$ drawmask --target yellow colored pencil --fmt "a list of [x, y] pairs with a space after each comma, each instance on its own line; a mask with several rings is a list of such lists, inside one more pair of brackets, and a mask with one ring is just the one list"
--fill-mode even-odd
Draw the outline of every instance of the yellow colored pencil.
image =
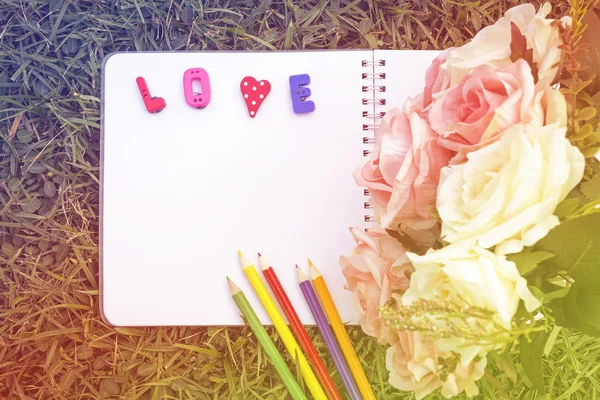
[[308, 260], [311, 272], [311, 279], [318, 296], [343, 353], [360, 392], [365, 400], [377, 400], [369, 383], [345, 328], [325, 282], [322, 276], [310, 259]]
[[276, 304], [261, 279], [253, 264], [239, 251], [238, 252], [244, 272], [254, 289], [273, 323], [287, 350], [295, 361], [299, 364], [300, 371], [309, 390], [315, 400], [328, 400], [320, 384], [310, 366], [302, 351], [277, 307]]

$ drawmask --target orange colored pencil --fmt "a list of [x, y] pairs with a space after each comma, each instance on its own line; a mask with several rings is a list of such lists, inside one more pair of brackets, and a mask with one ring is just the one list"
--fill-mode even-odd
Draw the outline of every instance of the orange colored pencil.
[[321, 274], [316, 268], [310, 259], [308, 260], [311, 272], [313, 285], [323, 308], [329, 320], [329, 322], [356, 382], [358, 388], [362, 395], [364, 400], [377, 400], [374, 394], [356, 353], [329, 291], [329, 290]]
[[264, 275], [291, 326], [292, 331], [296, 336], [301, 347], [307, 355], [315, 371], [317, 376], [330, 400], [343, 400], [317, 351], [309, 337], [275, 272], [263, 256], [259, 253], [259, 258]]

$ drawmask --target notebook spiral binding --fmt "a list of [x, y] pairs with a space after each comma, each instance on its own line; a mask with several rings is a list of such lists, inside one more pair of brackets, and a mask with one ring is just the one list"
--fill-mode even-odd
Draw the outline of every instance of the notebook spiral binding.
[[[379, 94], [387, 92], [385, 82], [386, 76], [386, 72], [381, 70], [386, 66], [386, 60], [363, 60], [362, 65], [365, 69], [361, 76], [364, 82], [361, 88], [363, 93], [369, 93], [362, 100], [362, 104], [369, 107], [369, 111], [363, 111], [362, 115], [364, 122], [361, 129], [365, 132], [371, 132], [370, 136], [364, 136], [362, 140], [364, 145], [371, 145], [375, 143], [373, 135], [374, 132], [379, 126], [380, 121], [386, 113], [378, 110], [379, 106], [386, 106], [386, 99]], [[365, 201], [362, 206], [366, 210], [372, 209], [371, 201]], [[375, 217], [371, 215], [364, 215], [365, 222], [371, 222], [375, 220]], [[372, 152], [368, 149], [363, 149], [363, 156], [366, 157]], [[368, 189], [364, 189], [364, 196], [368, 197], [370, 194]]]

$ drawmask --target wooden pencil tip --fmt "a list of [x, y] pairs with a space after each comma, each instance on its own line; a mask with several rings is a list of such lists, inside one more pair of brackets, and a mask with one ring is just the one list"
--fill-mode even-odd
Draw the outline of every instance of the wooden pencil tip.
[[259, 260], [261, 267], [263, 271], [271, 267], [269, 263], [264, 256], [260, 255], [260, 252], [259, 255]]
[[258, 257], [262, 257], [261, 253], [260, 252], [256, 253], [258, 254]]
[[245, 268], [249, 266], [252, 266], [253, 264], [242, 252], [238, 250], [238, 255], [243, 268]]
[[234, 295], [242, 291], [241, 290], [228, 276], [227, 279], [227, 280], [231, 294], [232, 295]]
[[315, 264], [310, 263], [309, 268], [310, 266], [311, 276], [313, 280], [321, 276], [321, 274], [314, 265]]
[[296, 265], [297, 276], [298, 278], [298, 282], [301, 283], [309, 280], [309, 279], [303, 271]]
[[314, 265], [311, 260], [312, 259], [308, 258], [308, 262], [309, 266], [314, 266]]

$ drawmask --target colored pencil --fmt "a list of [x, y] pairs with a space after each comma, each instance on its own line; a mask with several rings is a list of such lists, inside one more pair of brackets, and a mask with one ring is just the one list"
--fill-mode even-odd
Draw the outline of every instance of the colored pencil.
[[322, 309], [316, 294], [308, 278], [298, 266], [296, 266], [299, 285], [301, 290], [316, 321], [319, 330], [324, 339], [330, 354], [346, 388], [351, 400], [360, 400], [362, 399], [353, 377], [350, 371], [347, 363], [335, 338], [334, 334]]
[[276, 371], [282, 380], [293, 400], [308, 400], [300, 387], [280, 354], [254, 311], [248, 301], [243, 292], [228, 277], [227, 279], [232, 297], [245, 318], [261, 346], [272, 363]]
[[243, 269], [250, 282], [273, 323], [287, 350], [300, 367], [300, 371], [309, 390], [315, 400], [328, 400], [322, 388], [289, 328], [254, 266], [242, 253], [238, 251]]
[[263, 256], [259, 253], [259, 259], [263, 273], [270, 287], [287, 319], [290, 323], [291, 328], [301, 347], [307, 355], [320, 382], [330, 400], [342, 400], [341, 396], [328, 373], [327, 369], [307, 333], [302, 323], [279, 280], [277, 275], [272, 267]]
[[322, 276], [309, 258], [309, 264], [311, 271], [311, 278], [317, 294], [319, 298], [340, 346], [360, 391], [365, 400], [376, 400], [367, 378], [362, 367], [338, 312], [325, 282]]

